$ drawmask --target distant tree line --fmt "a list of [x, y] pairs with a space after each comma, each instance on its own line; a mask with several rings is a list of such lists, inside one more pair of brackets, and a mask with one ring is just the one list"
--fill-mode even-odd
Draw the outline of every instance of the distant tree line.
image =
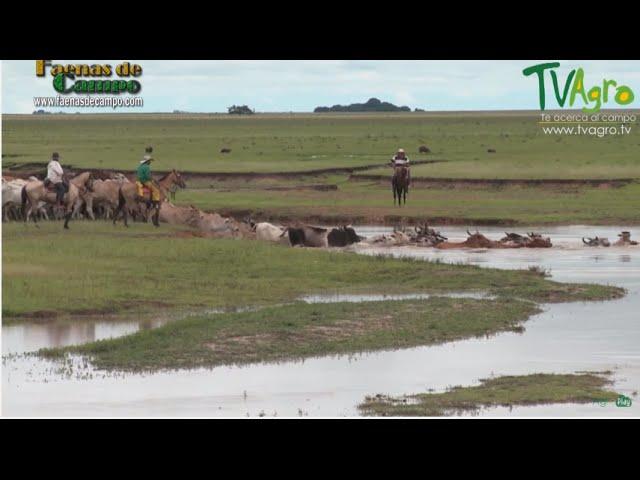
[[237, 106], [235, 105], [230, 106], [232, 107], [228, 107], [228, 113], [230, 114], [245, 115], [250, 115], [255, 114], [255, 110], [253, 110], [246, 105]]
[[355, 103], [348, 105], [335, 105], [331, 107], [318, 107], [313, 110], [317, 113], [328, 112], [409, 112], [412, 110], [407, 106], [397, 106], [388, 102], [383, 102], [376, 98], [371, 98], [365, 103]]

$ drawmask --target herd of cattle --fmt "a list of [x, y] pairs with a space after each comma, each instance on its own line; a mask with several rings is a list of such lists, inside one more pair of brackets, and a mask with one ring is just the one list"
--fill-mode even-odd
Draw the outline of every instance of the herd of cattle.
[[[530, 232], [525, 235], [505, 232], [505, 236], [497, 240], [491, 240], [479, 232], [472, 233], [467, 230], [467, 238], [463, 241], [451, 241], [439, 232], [425, 225], [412, 227], [413, 229], [396, 227], [391, 233], [373, 236], [368, 238], [358, 235], [351, 226], [345, 226], [333, 228], [325, 228], [307, 225], [279, 226], [266, 222], [256, 223], [248, 219], [244, 223], [249, 226], [249, 230], [254, 233], [257, 240], [273, 242], [291, 246], [322, 247], [342, 247], [358, 243], [369, 246], [410, 246], [431, 247], [439, 249], [469, 248], [488, 249], [537, 248], [551, 248], [552, 244], [550, 238], [534, 232]], [[620, 239], [611, 245], [618, 246], [627, 246], [638, 245], [638, 242], [631, 240], [629, 232], [625, 231], [619, 234]], [[583, 238], [584, 243], [590, 246], [610, 246], [609, 242], [603, 243], [601, 239], [597, 237], [588, 242]]]
[[[357, 234], [352, 226], [329, 228], [300, 224], [280, 226], [265, 222], [255, 222], [250, 219], [239, 221], [231, 217], [224, 217], [216, 213], [205, 212], [193, 206], [175, 206], [168, 198], [162, 202], [159, 212], [159, 221], [167, 224], [187, 226], [215, 237], [250, 238], [292, 246], [317, 247], [344, 247], [358, 243], [373, 246], [420, 246], [441, 249], [462, 248], [548, 248], [552, 246], [551, 239], [530, 231], [525, 236], [517, 233], [507, 233], [500, 240], [491, 240], [479, 232], [472, 233], [467, 231], [468, 237], [463, 241], [453, 242], [439, 232], [425, 225], [408, 228], [397, 227], [390, 233], [366, 238]], [[121, 173], [109, 173], [109, 177], [92, 181], [92, 187], [82, 195], [82, 206], [73, 212], [77, 217], [84, 216], [93, 220], [100, 217], [109, 219], [118, 203], [118, 193], [121, 186], [131, 180]], [[28, 182], [39, 180], [34, 177], [26, 179], [2, 177], [2, 197], [3, 221], [22, 219], [23, 211], [22, 189]], [[600, 237], [582, 239], [585, 245], [592, 247], [625, 246], [638, 245], [636, 241], [631, 240], [629, 231], [623, 231], [615, 243]], [[42, 219], [58, 219], [62, 216], [50, 203], [40, 202], [33, 213]], [[186, 187], [179, 174], [174, 171], [179, 180], [166, 186], [167, 194], [175, 195], [174, 183]], [[146, 220], [144, 216], [132, 212], [131, 217]]]

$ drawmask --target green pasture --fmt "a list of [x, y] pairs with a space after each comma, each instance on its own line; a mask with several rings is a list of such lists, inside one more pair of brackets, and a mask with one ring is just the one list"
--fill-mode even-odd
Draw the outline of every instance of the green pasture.
[[[640, 178], [640, 140], [637, 123], [630, 125], [632, 134], [599, 138], [595, 136], [544, 135], [538, 123], [540, 117], [538, 112], [451, 112], [447, 113], [361, 114], [263, 114], [241, 117], [222, 114], [182, 115], [163, 114], [59, 115], [3, 115], [2, 127], [3, 165], [47, 161], [53, 150], [60, 152], [65, 163], [78, 167], [133, 170], [148, 144], [154, 146], [157, 162], [154, 166], [157, 170], [176, 169], [186, 171], [221, 172], [285, 172], [384, 164], [399, 147], [405, 148], [412, 159], [440, 159], [448, 162], [414, 167], [414, 176], [469, 178]], [[432, 151], [428, 154], [417, 154], [419, 145], [427, 145]], [[220, 148], [232, 148], [231, 154], [220, 154]]]

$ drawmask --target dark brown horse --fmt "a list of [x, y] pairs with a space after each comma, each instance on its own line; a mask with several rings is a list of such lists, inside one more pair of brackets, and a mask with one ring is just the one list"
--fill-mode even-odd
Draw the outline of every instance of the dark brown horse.
[[394, 198], [394, 206], [396, 202], [396, 198], [397, 196], [398, 206], [402, 206], [402, 203], [406, 204], [406, 196], [408, 192], [409, 188], [409, 172], [408, 167], [404, 166], [395, 166], [394, 169], [394, 173], [391, 180], [393, 194]]

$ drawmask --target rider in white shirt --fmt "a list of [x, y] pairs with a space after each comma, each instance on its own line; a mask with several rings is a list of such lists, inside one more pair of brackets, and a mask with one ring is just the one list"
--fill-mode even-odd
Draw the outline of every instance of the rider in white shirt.
[[56, 192], [56, 197], [57, 203], [61, 205], [63, 203], [64, 195], [67, 190], [64, 177], [64, 172], [59, 161], [59, 154], [55, 151], [47, 167], [47, 176], [45, 180], [45, 187], [52, 183]]

